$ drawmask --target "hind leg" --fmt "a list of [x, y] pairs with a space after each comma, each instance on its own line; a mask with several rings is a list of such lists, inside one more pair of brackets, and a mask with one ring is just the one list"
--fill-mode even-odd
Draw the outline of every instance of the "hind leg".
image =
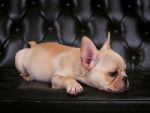
[[29, 75], [24, 67], [25, 67], [24, 62], [26, 58], [27, 54], [28, 56], [29, 50], [30, 49], [25, 49], [18, 51], [16, 54], [15, 59], [15, 63], [16, 69], [20, 72], [20, 76], [25, 80], [28, 81], [32, 81], [31, 75], [30, 77]]

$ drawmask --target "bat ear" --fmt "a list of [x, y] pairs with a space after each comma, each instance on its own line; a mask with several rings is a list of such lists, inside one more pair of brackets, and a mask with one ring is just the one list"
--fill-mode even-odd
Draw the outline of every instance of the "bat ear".
[[103, 45], [101, 49], [101, 50], [110, 49], [111, 49], [110, 44], [110, 34], [111, 36], [110, 32], [108, 32], [108, 36], [107, 39]]
[[85, 68], [90, 69], [94, 67], [96, 63], [95, 61], [97, 57], [97, 49], [93, 42], [87, 37], [85, 35], [82, 39], [81, 45], [80, 49], [81, 61], [82, 64]]

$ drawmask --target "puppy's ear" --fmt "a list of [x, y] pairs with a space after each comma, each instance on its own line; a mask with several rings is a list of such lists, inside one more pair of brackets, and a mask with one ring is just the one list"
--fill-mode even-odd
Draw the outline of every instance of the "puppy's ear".
[[108, 32], [108, 36], [107, 39], [103, 45], [101, 49], [101, 50], [110, 49], [111, 48], [110, 45], [110, 32]]
[[88, 37], [84, 36], [82, 39], [80, 50], [81, 56], [81, 62], [84, 67], [90, 70], [90, 69], [94, 67], [96, 63], [96, 61], [95, 61], [97, 57], [97, 49], [94, 44]]

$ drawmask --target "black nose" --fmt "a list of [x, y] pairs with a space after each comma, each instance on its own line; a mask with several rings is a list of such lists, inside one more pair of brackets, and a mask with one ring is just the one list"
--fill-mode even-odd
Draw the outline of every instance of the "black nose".
[[126, 86], [127, 84], [128, 86], [128, 78], [129, 77], [125, 76], [124, 75], [123, 80]]

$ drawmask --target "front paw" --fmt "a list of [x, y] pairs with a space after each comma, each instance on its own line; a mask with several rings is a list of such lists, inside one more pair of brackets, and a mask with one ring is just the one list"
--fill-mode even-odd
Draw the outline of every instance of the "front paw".
[[83, 91], [83, 87], [78, 83], [76, 82], [74, 82], [67, 85], [67, 93], [71, 95], [76, 95], [82, 92]]

